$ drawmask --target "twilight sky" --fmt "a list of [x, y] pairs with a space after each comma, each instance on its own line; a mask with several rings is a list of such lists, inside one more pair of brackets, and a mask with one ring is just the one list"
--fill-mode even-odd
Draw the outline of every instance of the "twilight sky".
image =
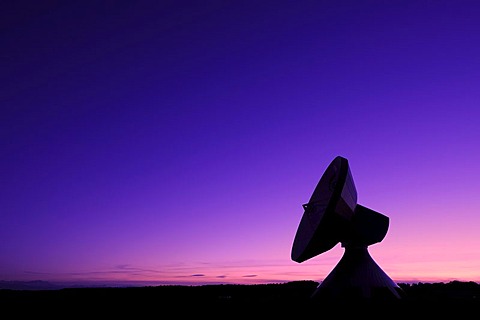
[[306, 203], [328, 164], [338, 155], [348, 158], [358, 194], [358, 203], [389, 216], [391, 225], [383, 242], [368, 247], [373, 258], [394, 281], [480, 281], [480, 5], [479, 1], [209, 1], [51, 1], [3, 1], [0, 5], [0, 107], [0, 280], [95, 281], [146, 281], [177, 284], [232, 283], [258, 283], [324, 279], [344, 253], [339, 244], [330, 251], [299, 264], [290, 259], [291, 246]]

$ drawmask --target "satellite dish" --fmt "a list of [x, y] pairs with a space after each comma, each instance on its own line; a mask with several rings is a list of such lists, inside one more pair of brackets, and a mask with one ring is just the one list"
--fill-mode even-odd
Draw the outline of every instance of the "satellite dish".
[[321, 178], [308, 202], [303, 205], [304, 211], [297, 230], [292, 247], [291, 256], [292, 260], [299, 263], [303, 262], [329, 250], [339, 243], [345, 248], [344, 256], [326, 278], [319, 285], [311, 297], [334, 298], [400, 298], [404, 295], [401, 289], [377, 264], [368, 253], [368, 246], [382, 241], [386, 235], [389, 225], [389, 217], [361, 205], [357, 204], [357, 192], [349, 166], [348, 160], [338, 155], [328, 166]]

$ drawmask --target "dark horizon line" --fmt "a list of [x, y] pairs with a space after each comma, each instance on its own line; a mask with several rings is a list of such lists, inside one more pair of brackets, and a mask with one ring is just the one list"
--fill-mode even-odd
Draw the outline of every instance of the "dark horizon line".
[[[244, 286], [267, 285], [271, 285], [306, 282], [314, 282], [320, 285], [321, 281], [309, 280], [294, 280], [278, 281], [251, 283], [221, 282], [182, 282], [160, 281], [137, 281], [133, 280], [119, 281], [110, 280], [106, 281], [57, 281], [35, 280], [0, 280], [0, 290], [49, 290], [85, 288], [116, 288], [170, 286], [208, 286], [235, 285]], [[395, 283], [400, 284], [412, 285], [419, 284], [436, 284], [459, 283], [475, 283], [480, 285], [480, 281], [468, 280], [456, 280], [452, 279], [447, 281], [432, 281], [417, 280], [403, 281], [395, 281]]]

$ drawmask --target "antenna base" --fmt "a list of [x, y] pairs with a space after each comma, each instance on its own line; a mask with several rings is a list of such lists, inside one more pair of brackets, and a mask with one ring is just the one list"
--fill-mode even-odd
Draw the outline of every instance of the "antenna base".
[[396, 300], [402, 298], [404, 294], [402, 289], [382, 270], [369, 254], [367, 246], [363, 245], [349, 244], [342, 245], [345, 249], [344, 253], [341, 259], [335, 267], [319, 285], [312, 295], [313, 299], [334, 300], [360, 300], [364, 299], [371, 300]]

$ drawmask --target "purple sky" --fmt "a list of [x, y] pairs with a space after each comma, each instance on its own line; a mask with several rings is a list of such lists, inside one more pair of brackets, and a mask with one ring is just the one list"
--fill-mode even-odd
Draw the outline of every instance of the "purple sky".
[[390, 226], [384, 241], [369, 248], [373, 258], [394, 281], [480, 281], [480, 3], [476, 1], [264, 1], [5, 1], [0, 4], [0, 137], [2, 144], [0, 151], [0, 280], [97, 281], [157, 281], [161, 283], [258, 283], [324, 279], [344, 253], [340, 246], [300, 264], [289, 259], [292, 243], [306, 203], [328, 164], [338, 155], [348, 158], [358, 194], [358, 203], [389, 216]]

